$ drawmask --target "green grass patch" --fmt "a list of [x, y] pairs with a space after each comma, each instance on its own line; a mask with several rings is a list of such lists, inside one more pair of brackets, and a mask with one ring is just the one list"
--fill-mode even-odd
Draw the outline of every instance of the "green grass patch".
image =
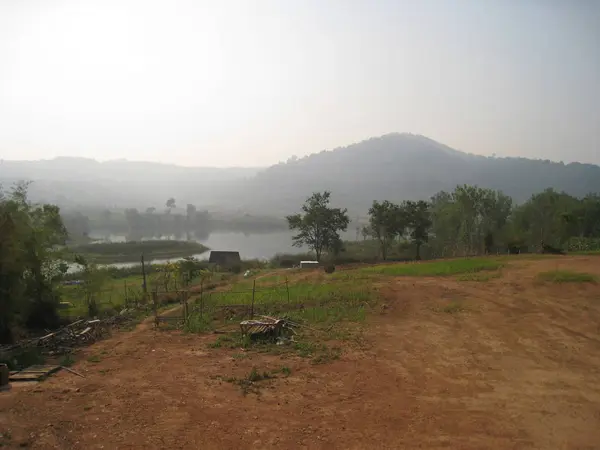
[[561, 283], [594, 283], [598, 281], [598, 277], [592, 274], [580, 272], [564, 270], [557, 270], [553, 271], [542, 272], [537, 275], [538, 280], [546, 282]]
[[457, 281], [486, 282], [501, 277], [501, 273], [498, 271], [482, 271], [480, 272], [474, 272], [462, 274], [457, 277]]
[[213, 325], [212, 320], [207, 315], [203, 315], [202, 317], [198, 314], [194, 314], [189, 316], [187, 321], [184, 324], [184, 331], [191, 333], [203, 333], [213, 330]]
[[123, 262], [135, 262], [139, 261], [142, 254], [146, 255], [146, 260], [154, 260], [178, 258], [200, 254], [205, 252], [209, 249], [202, 244], [192, 241], [164, 240], [149, 240], [147, 241], [123, 242], [112, 242], [92, 243], [72, 246], [70, 249], [73, 253], [82, 255], [93, 262], [101, 264], [107, 264]]
[[93, 363], [97, 363], [101, 362], [102, 359], [101, 358], [99, 355], [93, 355], [87, 358], [87, 360], [88, 362]]
[[427, 262], [388, 264], [374, 266], [358, 269], [356, 272], [366, 274], [376, 274], [396, 276], [447, 276], [485, 271], [497, 270], [504, 265], [498, 260], [486, 258], [466, 258], [464, 259], [442, 260]]
[[[112, 278], [107, 278], [103, 284], [95, 299], [101, 313], [115, 313], [134, 304], [139, 304], [143, 299], [143, 289], [142, 287], [143, 279], [141, 275], [133, 275], [127, 277], [118, 279]], [[71, 306], [60, 310], [61, 315], [67, 317], [72, 317], [87, 316], [88, 310], [85, 300], [85, 294], [81, 285], [65, 285], [60, 287], [61, 299], [62, 302], [68, 302]]]
[[[263, 287], [257, 285], [254, 295], [254, 309], [256, 314], [284, 316], [296, 321], [326, 325], [342, 321], [363, 322], [367, 313], [375, 304], [377, 295], [370, 279], [348, 279], [311, 280], [287, 286]], [[234, 322], [247, 317], [247, 313], [251, 308], [253, 296], [252, 289], [245, 289], [245, 282], [233, 284], [229, 289], [205, 294], [203, 298], [202, 311], [205, 317], [218, 317], [221, 312], [229, 306], [235, 314], [228, 319]], [[195, 305], [193, 315], [199, 314], [199, 306]]]

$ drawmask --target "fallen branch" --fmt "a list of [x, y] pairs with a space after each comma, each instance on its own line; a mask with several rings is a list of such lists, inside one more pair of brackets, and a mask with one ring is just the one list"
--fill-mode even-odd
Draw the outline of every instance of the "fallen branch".
[[63, 369], [67, 371], [83, 378], [85, 378], [85, 376], [69, 368], [64, 366], [59, 366]]

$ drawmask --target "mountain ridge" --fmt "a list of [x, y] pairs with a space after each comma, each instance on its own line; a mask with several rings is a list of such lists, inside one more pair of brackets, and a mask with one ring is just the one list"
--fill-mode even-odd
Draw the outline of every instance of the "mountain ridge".
[[189, 167], [163, 163], [116, 160], [100, 162], [89, 158], [66, 157], [36, 161], [0, 161], [0, 184], [27, 178], [33, 180], [32, 195], [36, 200], [53, 201], [75, 207], [82, 204], [98, 206], [142, 208], [164, 204], [166, 198], [175, 197], [179, 204], [192, 203], [205, 207], [282, 215], [295, 211], [306, 197], [316, 190], [331, 190], [334, 203], [350, 208], [351, 213], [364, 213], [374, 199], [396, 201], [428, 198], [441, 190], [451, 190], [458, 184], [471, 184], [501, 190], [519, 203], [531, 195], [550, 187], [578, 196], [600, 191], [600, 165], [579, 162], [567, 163], [520, 157], [501, 157], [477, 155], [460, 151], [421, 135], [402, 133], [390, 133], [345, 146], [288, 160], [265, 168], [227, 168]]

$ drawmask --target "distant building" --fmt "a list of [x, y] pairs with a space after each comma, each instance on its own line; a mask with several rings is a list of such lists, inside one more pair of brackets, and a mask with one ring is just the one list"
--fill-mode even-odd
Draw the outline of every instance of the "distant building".
[[239, 252], [235, 251], [211, 251], [209, 258], [209, 263], [218, 265], [222, 267], [229, 267], [238, 266], [241, 264], [241, 260]]
[[319, 262], [317, 261], [301, 261], [300, 264], [300, 268], [316, 268], [319, 266]]

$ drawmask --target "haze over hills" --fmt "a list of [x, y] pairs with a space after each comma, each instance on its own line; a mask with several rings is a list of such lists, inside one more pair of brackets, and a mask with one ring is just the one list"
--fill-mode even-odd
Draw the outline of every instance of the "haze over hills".
[[0, 182], [5, 184], [22, 179], [35, 181], [30, 190], [33, 199], [55, 202], [62, 206], [136, 207], [161, 206], [168, 197], [175, 197], [178, 204], [193, 203], [202, 208], [230, 210], [281, 216], [297, 210], [305, 198], [313, 192], [326, 189], [332, 191], [334, 203], [348, 208], [352, 214], [364, 214], [374, 199], [398, 201], [409, 199], [427, 199], [440, 190], [451, 190], [458, 184], [471, 184], [501, 190], [519, 203], [548, 187], [577, 196], [600, 191], [600, 167], [590, 164], [554, 162], [521, 158], [505, 158], [487, 157], [464, 153], [422, 136], [393, 133], [329, 151], [325, 151], [262, 169], [250, 168], [192, 168], [155, 163], [120, 161], [99, 162], [80, 158], [60, 158], [42, 161], [3, 161], [0, 165]]

